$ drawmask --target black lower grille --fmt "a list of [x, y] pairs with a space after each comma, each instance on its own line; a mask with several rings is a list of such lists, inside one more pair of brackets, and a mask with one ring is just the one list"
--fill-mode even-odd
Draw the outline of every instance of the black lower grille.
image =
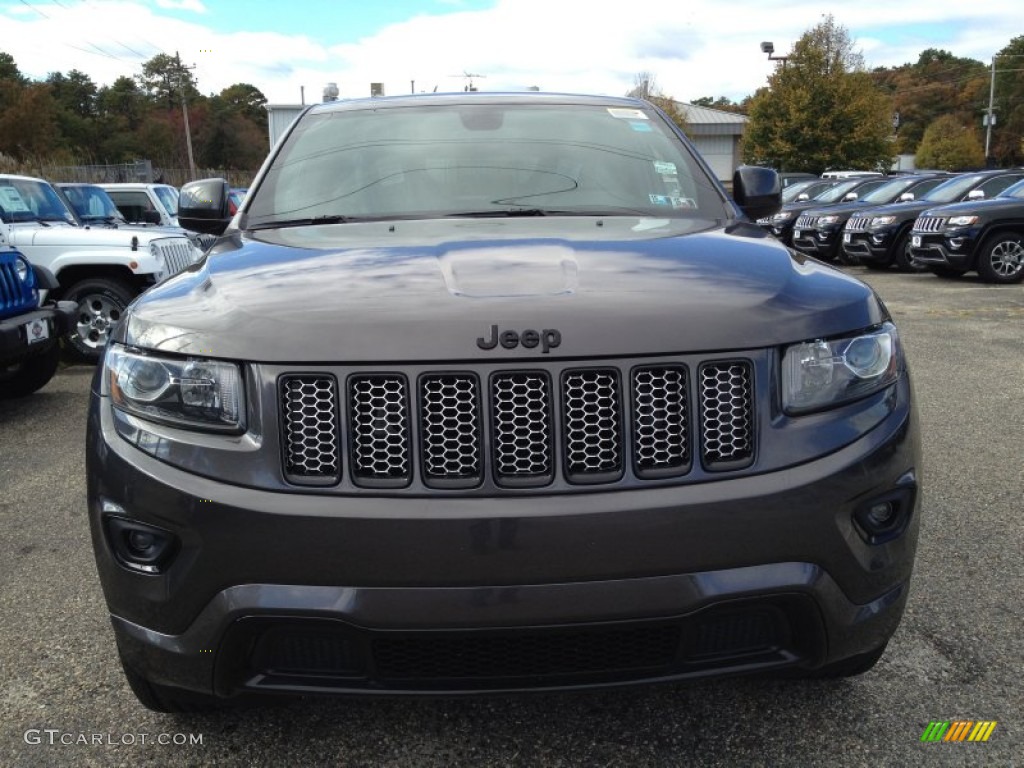
[[570, 630], [530, 633], [461, 635], [450, 637], [441, 634], [402, 638], [385, 638], [373, 640], [372, 650], [377, 677], [387, 680], [445, 680], [495, 678], [517, 678], [594, 673], [609, 673], [671, 666], [677, 655], [680, 637], [679, 625], [593, 630]]

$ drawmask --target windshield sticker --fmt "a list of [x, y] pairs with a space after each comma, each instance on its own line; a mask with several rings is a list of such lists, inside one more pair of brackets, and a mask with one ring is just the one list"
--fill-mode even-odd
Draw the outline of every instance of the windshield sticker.
[[0, 204], [7, 212], [30, 212], [29, 208], [15, 188], [10, 186], [0, 187]]
[[649, 122], [635, 121], [631, 120], [629, 123], [630, 127], [635, 131], [640, 132], [653, 132], [653, 129]]
[[686, 197], [680, 197], [672, 196], [671, 201], [672, 207], [676, 209], [696, 209], [697, 205], [694, 199]]
[[671, 162], [657, 161], [653, 161], [655, 172], [661, 175], [677, 175], [677, 170], [675, 164]]
[[662, 205], [666, 206], [671, 205], [671, 201], [670, 197], [666, 195], [655, 194], [651, 193], [649, 197], [650, 202], [655, 205]]
[[643, 120], [645, 121], [649, 119], [645, 113], [641, 109], [619, 108], [607, 108], [609, 114], [613, 117], [621, 119], [638, 120]]

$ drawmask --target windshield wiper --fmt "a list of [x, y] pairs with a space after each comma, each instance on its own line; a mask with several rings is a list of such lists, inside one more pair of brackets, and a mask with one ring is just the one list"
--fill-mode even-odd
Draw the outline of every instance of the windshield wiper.
[[341, 215], [324, 215], [316, 217], [293, 219], [279, 220], [253, 225], [248, 228], [254, 230], [270, 229], [340, 223], [350, 223], [371, 220], [364, 217], [356, 217]]

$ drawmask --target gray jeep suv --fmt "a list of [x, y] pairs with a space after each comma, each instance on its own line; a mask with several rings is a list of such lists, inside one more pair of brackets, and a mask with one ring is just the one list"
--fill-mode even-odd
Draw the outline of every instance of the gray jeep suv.
[[228, 185], [219, 179], [185, 185], [179, 214], [184, 227], [221, 236], [200, 262], [137, 298], [113, 333], [94, 382], [88, 426], [88, 505], [98, 568], [127, 680], [143, 703], [158, 710], [188, 710], [258, 693], [449, 694], [608, 686], [761, 671], [838, 676], [866, 671], [880, 657], [904, 610], [917, 540], [920, 461], [918, 426], [902, 344], [885, 307], [869, 286], [792, 252], [751, 221], [779, 207], [779, 179], [771, 170], [741, 167], [730, 199], [677, 127], [646, 101], [565, 95], [468, 93], [340, 102], [309, 107], [275, 148], [236, 215], [228, 217]]

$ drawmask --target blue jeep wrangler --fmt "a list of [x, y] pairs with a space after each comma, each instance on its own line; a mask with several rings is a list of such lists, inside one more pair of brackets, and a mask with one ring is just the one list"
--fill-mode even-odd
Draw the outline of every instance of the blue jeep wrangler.
[[40, 290], [52, 290], [58, 286], [53, 275], [43, 268], [31, 265], [20, 252], [0, 247], [0, 400], [27, 395], [46, 385], [56, 371], [60, 355], [59, 340], [74, 324], [78, 306], [73, 302], [52, 302], [39, 307]]

